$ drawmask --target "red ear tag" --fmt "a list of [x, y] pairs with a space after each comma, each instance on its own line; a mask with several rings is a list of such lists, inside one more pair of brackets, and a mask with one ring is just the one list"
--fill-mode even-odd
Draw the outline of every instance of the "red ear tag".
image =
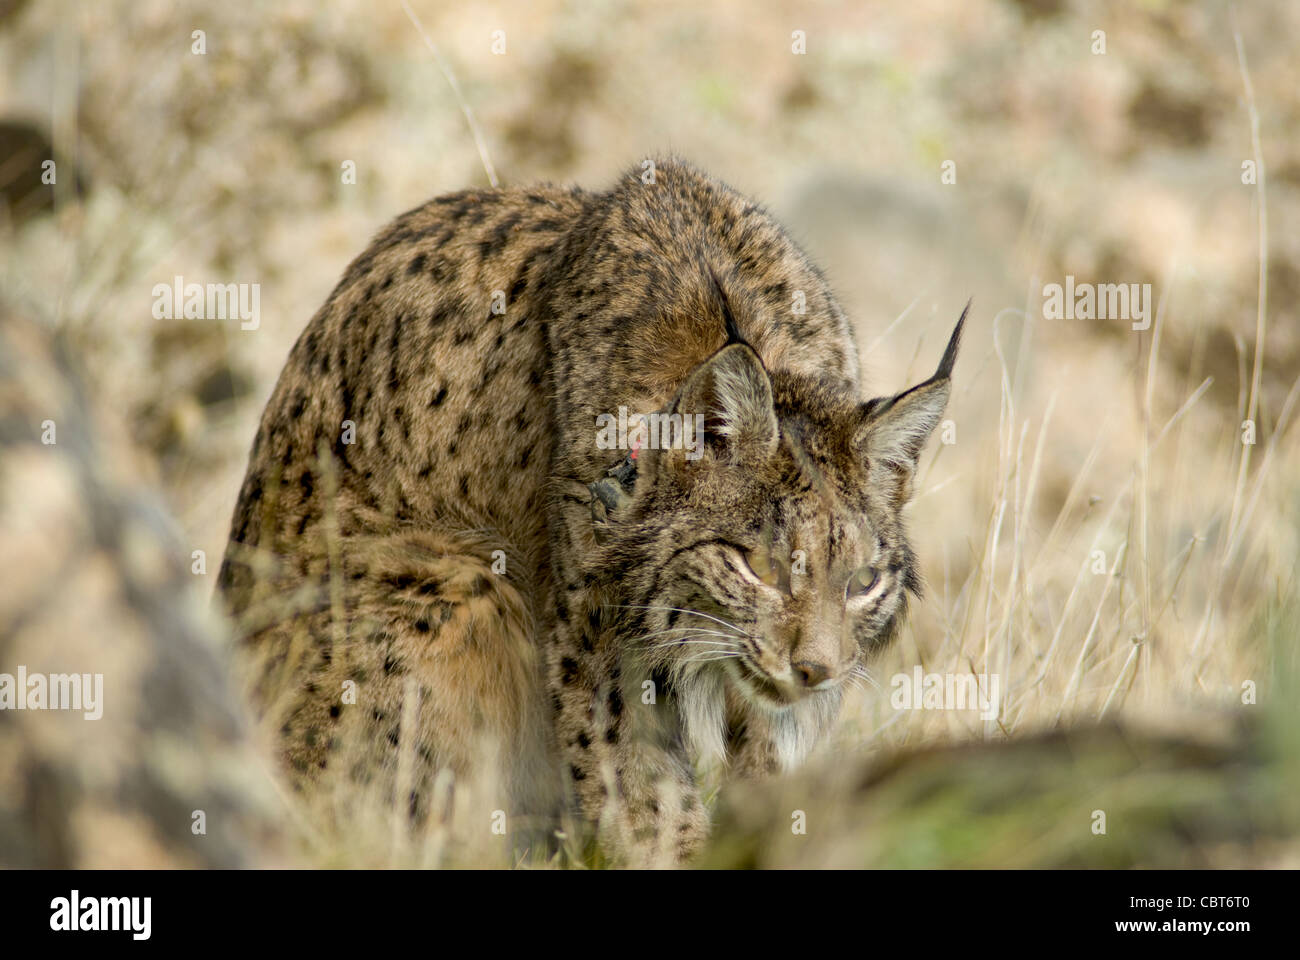
[[629, 455], [629, 459], [636, 461], [638, 457], [638, 452], [640, 445], [640, 441], [639, 438], [634, 440]]

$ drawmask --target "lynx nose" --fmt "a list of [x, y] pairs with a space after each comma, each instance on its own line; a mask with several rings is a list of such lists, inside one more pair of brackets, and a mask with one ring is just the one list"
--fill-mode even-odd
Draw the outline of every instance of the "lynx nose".
[[824, 664], [810, 661], [802, 661], [792, 664], [796, 678], [801, 681], [803, 686], [810, 688], [816, 687], [830, 677], [830, 668]]

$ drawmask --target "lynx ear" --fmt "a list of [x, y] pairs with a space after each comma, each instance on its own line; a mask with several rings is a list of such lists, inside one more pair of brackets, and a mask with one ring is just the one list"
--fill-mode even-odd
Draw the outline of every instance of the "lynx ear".
[[925, 443], [941, 419], [950, 394], [951, 374], [957, 355], [964, 323], [969, 307], [968, 303], [953, 332], [937, 371], [929, 380], [893, 397], [875, 399], [863, 404], [855, 441], [861, 454], [866, 457], [871, 469], [885, 466], [900, 474], [905, 482], [898, 495], [901, 501], [910, 497], [910, 479]]
[[[760, 463], [776, 450], [779, 434], [770, 379], [757, 353], [747, 343], [737, 342], [723, 347], [691, 372], [671, 407], [671, 411], [690, 423], [691, 432], [701, 421], [705, 430], [702, 438], [690, 434], [697, 444], [696, 457], [704, 456], [735, 465]], [[688, 458], [676, 451], [670, 462]]]

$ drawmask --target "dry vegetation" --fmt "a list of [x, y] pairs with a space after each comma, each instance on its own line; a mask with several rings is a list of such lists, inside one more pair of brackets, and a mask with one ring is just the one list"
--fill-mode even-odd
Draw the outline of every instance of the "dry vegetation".
[[[722, 800], [724, 829], [711, 863], [734, 865], [1300, 865], [1293, 797], [1300, 780], [1286, 682], [1296, 663], [1300, 453], [1294, 425], [1300, 385], [1300, 65], [1292, 50], [1300, 9], [1284, 2], [1227, 4], [1019, 2], [769, 5], [490, 3], [459, 8], [417, 0], [412, 5], [459, 80], [503, 181], [550, 179], [600, 186], [638, 157], [671, 148], [766, 202], [822, 263], [858, 324], [867, 378], [876, 393], [894, 392], [928, 369], [965, 298], [976, 299], [951, 408], [956, 442], [931, 446], [911, 516], [929, 587], [898, 647], [872, 670], [882, 688], [855, 699], [840, 739], [807, 777]], [[0, 118], [44, 131], [61, 166], [51, 208], [22, 180], [33, 150], [20, 127], [0, 129], [0, 180], [10, 201], [0, 237], [4, 300], [64, 343], [120, 482], [151, 491], [182, 569], [202, 549], [208, 572], [171, 600], [182, 618], [206, 604], [257, 416], [291, 344], [350, 259], [387, 219], [435, 194], [487, 181], [460, 107], [400, 3], [0, 3]], [[34, 451], [12, 452], [45, 415], [18, 378], [10, 352], [1, 371], [5, 441], [0, 469], [3, 565], [59, 576], [60, 536], [118, 500], [80, 501]], [[439, 826], [413, 840], [368, 798], [332, 796], [342, 841], [286, 819], [306, 861], [333, 865], [507, 863], [511, 855], [488, 834], [456, 849]], [[1044, 320], [1041, 288], [1069, 274], [1086, 283], [1150, 282], [1159, 308], [1145, 333], [1122, 321]], [[150, 290], [176, 277], [261, 284], [262, 327], [242, 332], [236, 322], [154, 320]], [[926, 672], [1000, 676], [997, 713], [893, 710], [888, 679], [920, 663]], [[8, 577], [0, 593], [0, 671], [25, 636], [112, 647], [130, 632], [7, 619], [32, 587]], [[143, 843], [71, 862], [174, 862]], [[1121, 822], [1105, 849], [1088, 828], [1099, 805]], [[815, 812], [807, 838], [790, 837], [790, 810]], [[1060, 734], [1101, 720], [1137, 733]], [[807, 31], [808, 55], [789, 53], [794, 29]], [[191, 54], [192, 30], [206, 31], [207, 55]], [[507, 54], [489, 52], [495, 29], [506, 30]], [[105, 782], [99, 770], [75, 777], [88, 791]], [[943, 161], [955, 161], [957, 184], [940, 184]], [[1093, 30], [1106, 30], [1106, 54], [1092, 54]], [[1242, 184], [1244, 161], [1257, 162], [1258, 183]], [[973, 741], [987, 745], [946, 755], [932, 750]], [[343, 162], [356, 162], [357, 184], [341, 183]], [[81, 603], [66, 585], [48, 602]]]

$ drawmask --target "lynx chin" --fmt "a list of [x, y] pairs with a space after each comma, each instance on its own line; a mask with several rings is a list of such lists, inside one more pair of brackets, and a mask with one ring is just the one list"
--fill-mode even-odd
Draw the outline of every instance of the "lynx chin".
[[[634, 167], [605, 192], [547, 186], [449, 193], [399, 217], [356, 259], [295, 344], [261, 420], [232, 523], [218, 590], [236, 619], [256, 701], [278, 736], [291, 782], [305, 795], [357, 785], [380, 791], [420, 823], [442, 815], [439, 784], [490, 781], [499, 785], [482, 814], [500, 807], [516, 822], [555, 823], [563, 813], [586, 825], [609, 857], [628, 863], [687, 860], [708, 834], [699, 770], [751, 778], [798, 765], [834, 722], [846, 687], [895, 635], [920, 580], [903, 517], [919, 455], [946, 408], [965, 312], [932, 378], [898, 395], [864, 400], [852, 327], [820, 271], [763, 208], [680, 160], [665, 158], [648, 185]], [[622, 410], [661, 415], [700, 437], [610, 450], [596, 428]]]

